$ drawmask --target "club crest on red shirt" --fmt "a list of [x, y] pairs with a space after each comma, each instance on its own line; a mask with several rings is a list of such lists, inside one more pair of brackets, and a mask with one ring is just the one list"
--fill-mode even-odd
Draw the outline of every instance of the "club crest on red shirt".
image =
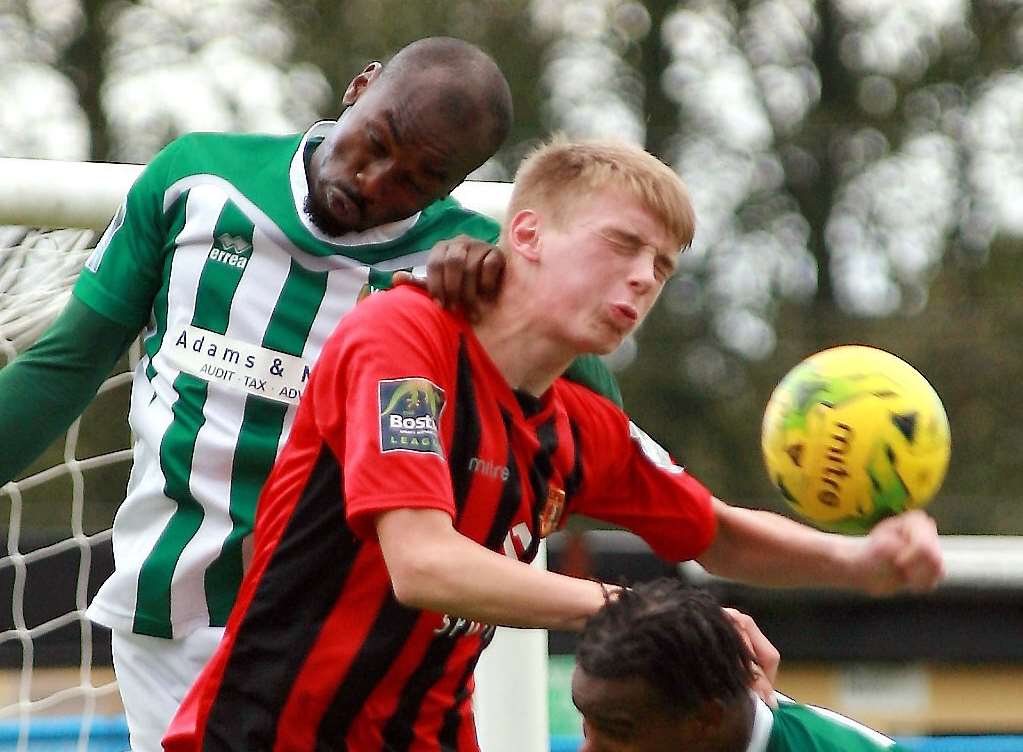
[[555, 488], [549, 488], [547, 498], [543, 510], [540, 517], [540, 533], [541, 537], [546, 537], [557, 529], [561, 519], [564, 509], [565, 499], [565, 494], [564, 490]]

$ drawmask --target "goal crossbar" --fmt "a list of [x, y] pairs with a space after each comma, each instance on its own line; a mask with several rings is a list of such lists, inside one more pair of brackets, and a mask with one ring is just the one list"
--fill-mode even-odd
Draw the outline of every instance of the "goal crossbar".
[[[108, 163], [12, 158], [0, 158], [0, 175], [4, 176], [0, 189], [0, 224], [39, 227], [60, 227], [103, 230], [144, 166], [135, 164]], [[451, 194], [467, 207], [501, 221], [512, 188], [509, 183], [468, 181], [455, 189]]]

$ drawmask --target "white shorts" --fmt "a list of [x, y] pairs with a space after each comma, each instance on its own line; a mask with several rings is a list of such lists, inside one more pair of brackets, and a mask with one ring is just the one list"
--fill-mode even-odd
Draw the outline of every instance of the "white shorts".
[[224, 630], [218, 627], [204, 627], [180, 639], [173, 640], [113, 630], [111, 640], [114, 668], [126, 716], [132, 752], [162, 752], [161, 741], [180, 703], [221, 640]]

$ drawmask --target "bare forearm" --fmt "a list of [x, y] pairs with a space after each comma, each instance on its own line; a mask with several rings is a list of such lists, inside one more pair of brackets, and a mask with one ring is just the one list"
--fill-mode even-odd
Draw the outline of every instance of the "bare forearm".
[[714, 503], [718, 518], [718, 532], [714, 542], [699, 560], [709, 571], [720, 576], [753, 584], [778, 587], [838, 587], [861, 588], [854, 562], [857, 547], [862, 546], [862, 540], [823, 532], [770, 512], [730, 507], [715, 498]]
[[399, 529], [403, 538], [411, 526], [393, 519], [379, 528], [382, 547], [396, 596], [404, 605], [455, 615], [475, 621], [497, 625], [572, 630], [581, 630], [587, 619], [604, 604], [604, 591], [599, 583], [540, 570], [487, 549], [451, 529], [436, 536], [419, 537], [414, 546], [403, 545], [392, 535], [389, 542], [399, 545], [385, 545], [388, 535]]
[[944, 576], [943, 558], [935, 521], [919, 509], [882, 520], [863, 538], [824, 533], [772, 513], [731, 507], [714, 499], [718, 530], [715, 540], [699, 560], [710, 571], [719, 575], [760, 585], [784, 587], [804, 586], [855, 589], [879, 596], [903, 591], [924, 592], [934, 589]]

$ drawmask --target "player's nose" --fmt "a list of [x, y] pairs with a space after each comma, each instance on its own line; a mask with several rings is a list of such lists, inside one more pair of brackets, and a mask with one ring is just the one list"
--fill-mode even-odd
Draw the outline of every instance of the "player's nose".
[[376, 160], [366, 163], [356, 175], [357, 188], [362, 196], [374, 197], [384, 191], [394, 169], [393, 160]]
[[641, 294], [646, 293], [656, 285], [657, 281], [654, 260], [647, 256], [647, 254], [637, 254], [636, 258], [631, 266], [629, 274], [629, 283], [631, 287]]

